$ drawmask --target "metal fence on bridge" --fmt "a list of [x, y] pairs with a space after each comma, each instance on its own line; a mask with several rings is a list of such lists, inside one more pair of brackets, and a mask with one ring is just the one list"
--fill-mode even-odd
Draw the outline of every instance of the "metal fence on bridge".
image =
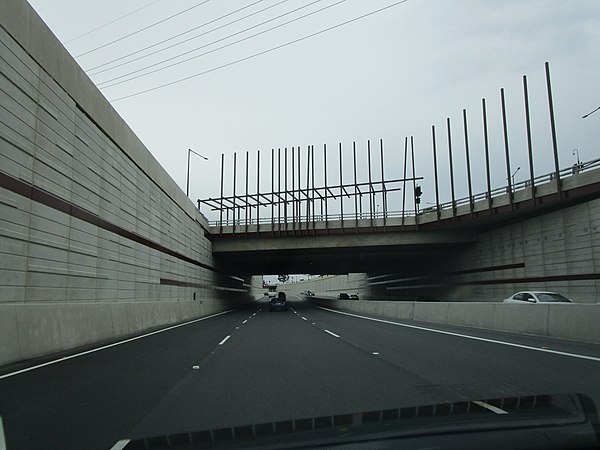
[[[545, 63], [546, 86], [552, 143], [553, 172], [540, 176], [534, 176], [530, 113], [527, 77], [523, 75], [523, 97], [529, 171], [527, 180], [515, 184], [510, 161], [504, 88], [500, 90], [502, 117], [502, 130], [506, 176], [506, 185], [493, 189], [491, 185], [486, 99], [482, 99], [482, 116], [487, 190], [475, 195], [472, 188], [467, 110], [462, 110], [464, 147], [468, 188], [468, 196], [456, 199], [453, 160], [453, 146], [450, 118], [446, 119], [446, 128], [451, 198], [449, 202], [440, 202], [438, 172], [438, 147], [435, 125], [431, 130], [436, 204], [420, 209], [421, 186], [416, 182], [424, 178], [416, 175], [413, 137], [404, 137], [403, 175], [389, 179], [385, 178], [383, 139], [379, 139], [380, 171], [372, 167], [372, 142], [367, 141], [367, 158], [368, 180], [359, 182], [357, 177], [356, 142], [352, 144], [353, 172], [350, 182], [343, 182], [342, 143], [338, 145], [339, 182], [329, 186], [327, 179], [327, 146], [323, 145], [323, 185], [315, 186], [315, 146], [271, 149], [271, 190], [261, 193], [260, 184], [261, 177], [260, 162], [261, 152], [257, 151], [256, 188], [252, 193], [249, 187], [249, 152], [245, 154], [245, 181], [242, 192], [238, 193], [237, 178], [237, 153], [233, 154], [233, 195], [224, 195], [225, 155], [221, 158], [220, 197], [198, 200], [198, 209], [203, 205], [219, 213], [219, 219], [210, 224], [219, 227], [222, 234], [224, 227], [233, 227], [233, 231], [248, 231], [250, 226], [271, 224], [270, 231], [281, 230], [283, 224], [285, 232], [301, 233], [314, 231], [316, 221], [341, 221], [341, 229], [357, 227], [360, 220], [368, 219], [372, 228], [377, 219], [382, 219], [384, 230], [388, 218], [399, 218], [402, 227], [406, 218], [429, 212], [437, 212], [438, 221], [444, 210], [451, 209], [453, 218], [459, 206], [467, 205], [473, 215], [475, 202], [486, 199], [491, 211], [493, 198], [507, 193], [512, 207], [514, 191], [529, 187], [532, 203], [536, 204], [536, 186], [551, 181], [555, 183], [557, 195], [561, 196], [561, 178], [599, 165], [597, 160], [560, 170], [549, 65]], [[402, 192], [402, 199], [390, 208], [389, 195]], [[407, 186], [410, 199], [414, 209], [407, 209]], [[408, 166], [409, 149], [412, 167]], [[253, 231], [261, 231], [258, 226]]]

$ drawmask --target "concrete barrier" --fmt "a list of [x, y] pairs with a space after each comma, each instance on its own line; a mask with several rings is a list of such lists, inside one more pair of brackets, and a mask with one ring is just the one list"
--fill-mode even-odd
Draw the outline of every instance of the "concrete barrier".
[[154, 302], [66, 304], [62, 303], [50, 304], [29, 304], [22, 306], [0, 304], [0, 328], [2, 332], [3, 341], [0, 347], [0, 362], [7, 363], [24, 360], [108, 340], [114, 340], [137, 334], [145, 330], [157, 328], [194, 319], [221, 311], [227, 306], [224, 302], [216, 300], [207, 305], [199, 301]]
[[308, 300], [316, 305], [349, 312], [388, 319], [413, 320], [419, 322], [454, 325], [483, 329], [572, 340], [581, 342], [600, 343], [600, 304], [551, 304], [523, 305], [485, 302], [475, 303], [367, 301], [360, 301], [314, 298]]

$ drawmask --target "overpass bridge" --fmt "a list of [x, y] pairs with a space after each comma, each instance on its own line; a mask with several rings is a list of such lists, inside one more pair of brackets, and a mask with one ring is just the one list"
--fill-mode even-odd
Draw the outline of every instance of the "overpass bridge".
[[466, 245], [477, 243], [479, 233], [578, 204], [600, 196], [600, 158], [559, 171], [559, 184], [554, 173], [536, 177], [532, 184], [530, 180], [502, 188], [417, 211], [356, 212], [313, 217], [308, 222], [301, 216], [281, 217], [243, 220], [235, 219], [211, 222], [209, 231], [215, 257], [227, 266], [257, 274], [270, 273], [339, 273], [390, 270], [403, 270], [433, 261]]

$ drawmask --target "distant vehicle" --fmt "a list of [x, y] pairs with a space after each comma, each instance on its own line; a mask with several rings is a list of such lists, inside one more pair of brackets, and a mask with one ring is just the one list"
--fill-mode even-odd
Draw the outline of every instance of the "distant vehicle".
[[510, 297], [503, 300], [503, 303], [523, 304], [542, 303], [573, 303], [571, 300], [560, 294], [554, 292], [536, 291], [523, 291], [517, 293]]
[[269, 298], [272, 298], [277, 297], [277, 292], [273, 291], [269, 291], [267, 294]]
[[346, 293], [341, 293], [338, 295], [338, 299], [343, 300], [349, 300], [350, 298], [348, 294]]
[[273, 298], [270, 299], [269, 304], [269, 311], [273, 312], [274, 311], [287, 311], [288, 307], [286, 295], [284, 292], [279, 292], [277, 296]]
[[351, 294], [350, 296], [350, 300], [359, 300], [359, 296], [357, 292], [356, 294]]
[[308, 290], [301, 293], [301, 294], [307, 297], [309, 297], [314, 296], [314, 292]]

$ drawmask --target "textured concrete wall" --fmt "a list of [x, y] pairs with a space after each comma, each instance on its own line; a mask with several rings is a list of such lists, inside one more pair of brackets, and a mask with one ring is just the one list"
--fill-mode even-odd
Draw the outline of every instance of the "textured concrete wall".
[[446, 271], [466, 271], [479, 268], [505, 266], [499, 270], [456, 275], [452, 281], [463, 286], [453, 290], [447, 300], [499, 301], [521, 290], [548, 290], [560, 292], [578, 303], [600, 303], [600, 225], [600, 198], [556, 211], [480, 234], [478, 244], [467, 246], [461, 253], [450, 259]]
[[578, 303], [600, 303], [600, 199], [596, 198], [579, 204], [500, 227], [478, 234], [476, 243], [465, 245], [448, 253], [444, 258], [437, 258], [424, 265], [412, 267], [412, 273], [397, 273], [391, 268], [387, 274], [370, 274], [369, 283], [373, 298], [382, 299], [457, 301], [478, 302], [482, 301], [499, 302], [518, 291], [527, 290], [547, 290], [560, 292]]
[[394, 319], [465, 326], [484, 329], [558, 338], [586, 342], [600, 343], [600, 304], [552, 304], [522, 305], [495, 303], [396, 302], [392, 301], [355, 301], [311, 298], [313, 304], [338, 310], [390, 319]]
[[295, 294], [306, 291], [311, 291], [318, 295], [328, 297], [337, 297], [339, 293], [344, 292], [350, 294], [358, 293], [361, 298], [368, 298], [368, 290], [366, 274], [362, 273], [351, 273], [346, 275], [325, 276], [309, 281], [280, 284], [277, 289], [288, 294]]
[[257, 280], [234, 278], [213, 268], [211, 243], [204, 235], [207, 222], [94, 86], [26, 2], [22, 0], [0, 1], [0, 343], [0, 365], [7, 363], [141, 331], [145, 329], [194, 318], [228, 308], [248, 299]]

